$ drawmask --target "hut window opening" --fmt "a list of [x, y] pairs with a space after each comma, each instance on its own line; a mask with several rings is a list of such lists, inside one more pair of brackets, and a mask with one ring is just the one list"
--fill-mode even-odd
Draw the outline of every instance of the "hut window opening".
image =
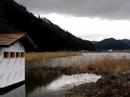
[[16, 57], [16, 53], [14, 52], [10, 52], [10, 56], [11, 58], [15, 58]]
[[16, 57], [19, 58], [21, 57], [21, 53], [20, 52], [16, 52]]
[[25, 55], [24, 52], [21, 52], [21, 58], [24, 58]]
[[8, 52], [4, 52], [4, 58], [9, 58], [10, 57], [10, 53]]

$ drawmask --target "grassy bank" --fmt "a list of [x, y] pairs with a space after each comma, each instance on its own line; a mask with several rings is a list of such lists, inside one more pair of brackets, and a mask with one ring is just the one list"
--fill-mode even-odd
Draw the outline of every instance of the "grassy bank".
[[69, 90], [68, 91], [65, 96], [66, 97], [129, 97], [130, 93], [129, 89], [130, 87], [130, 60], [125, 59], [125, 58], [114, 60], [111, 58], [102, 58], [104, 59], [99, 59], [94, 61], [90, 63], [88, 63], [85, 61], [81, 61], [78, 63], [73, 64], [72, 69], [72, 70], [79, 71], [91, 71], [95, 70], [100, 72], [101, 71], [105, 72], [107, 73], [103, 74], [101, 79], [100, 79], [95, 83], [89, 83], [83, 84], [79, 86], [73, 88]]
[[66, 52], [62, 51], [64, 52], [35, 52], [27, 53], [26, 56], [26, 61], [30, 61], [36, 59], [41, 59], [54, 58], [63, 57], [74, 56], [79, 55], [82, 53], [80, 52], [76, 52], [70, 51]]
[[[27, 84], [35, 83], [40, 83], [41, 86], [43, 84], [43, 80], [44, 80], [46, 84], [46, 78], [48, 77], [53, 79], [54, 75], [59, 76], [63, 74], [72, 74], [86, 72], [88, 72], [95, 73], [92, 71], [101, 72], [101, 74], [103, 74], [101, 79], [99, 80], [95, 83], [84, 84], [76, 87], [70, 90], [68, 90], [68, 92], [65, 97], [120, 97], [118, 96], [125, 97], [129, 97], [130, 93], [129, 91], [130, 85], [130, 60], [129, 60], [124, 57], [123, 57], [120, 59], [115, 59], [109, 56], [107, 56], [101, 59], [89, 60], [85, 58], [89, 58], [85, 56], [76, 59], [74, 60], [70, 60], [71, 65], [69, 68], [57, 67], [53, 68], [49, 68], [46, 66], [45, 66], [48, 59], [53, 58], [62, 57], [66, 57], [71, 56], [80, 55], [80, 52], [46, 52], [44, 53], [28, 53], [26, 56], [26, 60], [29, 65], [26, 65], [32, 68], [30, 69], [33, 70], [29, 73], [27, 73], [28, 79], [28, 80], [32, 82], [27, 82], [29, 83]], [[30, 87], [28, 87], [32, 89], [32, 91], [37, 87], [40, 85], [38, 84], [34, 85]], [[102, 73], [106, 72], [105, 73], [105, 74]], [[51, 80], [49, 80], [50, 83]], [[31, 91], [27, 91], [30, 92], [32, 92]]]
[[[110, 74], [116, 75], [121, 73], [130, 72], [130, 60], [129, 60], [124, 57], [123, 57], [120, 59], [118, 59], [114, 60], [114, 58], [107, 56], [101, 59], [92, 60], [88, 62], [88, 59], [83, 58], [79, 58], [75, 60], [74, 61], [72, 57], [71, 63], [70, 61], [69, 64], [71, 64], [71, 67], [70, 68], [66, 68], [68, 69], [67, 71], [71, 73], [71, 72], [74, 73], [86, 72], [88, 71], [95, 70], [109, 73]], [[44, 52], [42, 53], [27, 53], [26, 56], [26, 61], [29, 67], [34, 68], [38, 68], [39, 66], [39, 68], [47, 65], [48, 59], [53, 58], [61, 57], [65, 57], [79, 55], [82, 53], [78, 52]]]
[[83, 84], [79, 86], [73, 88], [69, 90], [68, 91], [65, 96], [66, 97], [130, 97], [130, 90], [129, 92], [130, 86], [130, 82], [129, 84], [130, 78], [130, 74], [128, 73], [129, 74], [122, 75], [118, 75], [114, 76], [110, 75], [106, 75], [104, 76], [95, 83], [89, 83]]
[[25, 58], [26, 56], [26, 62], [29, 66], [30, 64], [32, 68], [35, 67], [47, 66], [46, 65], [46, 60], [50, 59], [51, 58], [67, 57], [70, 56], [76, 56], [81, 54], [81, 52], [75, 52], [71, 51], [65, 52], [67, 51], [63, 51], [59, 52], [36, 52], [26, 53]]
[[111, 58], [106, 58], [108, 57], [102, 59], [98, 59], [94, 61], [88, 62], [84, 60], [80, 60], [80, 62], [76, 63], [72, 63], [74, 64], [70, 67], [74, 70], [81, 71], [86, 71], [91, 70], [89, 71], [94, 70], [101, 71], [111, 74], [116, 75], [118, 74], [130, 72], [130, 60], [124, 58], [120, 59], [113, 60], [115, 59]]

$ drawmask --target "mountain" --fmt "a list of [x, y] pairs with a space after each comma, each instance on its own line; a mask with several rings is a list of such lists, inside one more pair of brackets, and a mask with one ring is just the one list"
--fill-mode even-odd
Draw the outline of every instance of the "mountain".
[[130, 49], [130, 40], [126, 39], [121, 40], [117, 40], [113, 38], [107, 38], [109, 39], [105, 39], [99, 42], [96, 42], [95, 45], [97, 50], [109, 50], [110, 49], [117, 50]]
[[38, 51], [50, 51], [67, 50], [93, 50], [95, 49], [93, 44], [89, 41], [80, 39], [80, 38], [74, 36], [67, 31], [64, 30], [57, 25], [52, 23], [52, 22], [45, 18], [43, 19], [42, 20], [39, 16], [38, 18], [34, 16], [31, 12], [28, 12], [26, 8], [23, 6], [17, 3], [13, 0], [0, 0], [0, 32], [3, 33], [20, 32], [20, 31], [25, 32], [27, 33], [36, 44], [38, 47]]

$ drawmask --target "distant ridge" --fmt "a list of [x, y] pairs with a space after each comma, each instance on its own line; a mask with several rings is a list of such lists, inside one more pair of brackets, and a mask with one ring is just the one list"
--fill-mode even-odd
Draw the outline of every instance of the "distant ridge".
[[13, 0], [0, 0], [0, 33], [3, 33], [16, 32], [20, 31], [28, 33], [28, 34], [37, 45], [38, 47], [38, 51], [50, 51], [67, 50], [94, 50], [95, 48], [93, 44], [89, 41], [85, 40], [83, 40], [74, 36], [67, 31], [65, 31], [58, 26], [52, 23], [52, 22], [45, 18], [43, 19], [35, 17], [32, 13], [28, 12], [26, 8], [21, 5], [17, 3]]
[[109, 50], [110, 49], [117, 50], [130, 49], [130, 40], [126, 39], [119, 40], [112, 38], [107, 38], [109, 39], [105, 39], [101, 41], [95, 43], [95, 46], [97, 50]]

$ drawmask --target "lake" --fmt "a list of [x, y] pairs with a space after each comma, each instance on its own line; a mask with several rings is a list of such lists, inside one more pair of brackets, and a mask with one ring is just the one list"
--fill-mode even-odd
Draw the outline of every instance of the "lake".
[[[26, 74], [26, 80], [25, 84], [22, 85], [16, 88], [4, 93], [0, 92], [0, 97], [63, 97], [67, 90], [71, 89], [72, 88], [81, 84], [95, 82], [102, 77], [99, 75], [84, 73], [80, 74], [66, 75], [59, 73], [61, 72], [55, 71], [44, 72], [40, 71], [41, 72], [33, 71], [27, 71]], [[69, 67], [74, 62], [79, 62], [81, 59], [87, 61], [92, 61], [97, 59], [101, 59], [105, 57], [108, 58], [119, 59], [121, 58], [130, 59], [130, 53], [117, 53], [110, 52], [112, 53], [84, 53], [80, 56], [75, 56], [62, 58], [58, 58], [43, 60], [46, 65], [46, 66], [53, 67], [59, 66], [64, 67]]]
[[105, 58], [108, 59], [106, 58], [115, 59], [122, 59], [122, 58], [126, 59], [130, 59], [130, 53], [124, 52], [96, 52], [92, 53], [82, 53], [82, 55], [78, 56], [69, 57], [61, 58], [55, 58], [46, 60], [46, 66], [54, 67], [58, 66], [59, 67], [69, 67], [75, 63], [77, 63], [81, 62], [81, 60], [86, 63], [94, 62], [96, 60]]
[[[34, 74], [33, 76], [35, 79], [33, 80], [32, 80], [27, 80], [26, 84], [24, 84], [6, 93], [2, 93], [1, 92], [0, 97], [63, 97], [67, 90], [72, 88], [81, 84], [93, 82], [95, 82], [100, 78], [102, 77], [99, 75], [85, 73], [83, 74], [66, 75], [53, 75], [56, 77], [52, 77], [52, 72], [51, 74], [50, 72], [51, 75], [47, 74], [49, 76], [46, 76], [43, 80], [44, 73], [43, 75], [39, 73], [36, 76], [36, 73], [32, 73]], [[37, 79], [40, 78], [42, 79], [38, 80]], [[36, 79], [38, 81], [33, 81]]]

